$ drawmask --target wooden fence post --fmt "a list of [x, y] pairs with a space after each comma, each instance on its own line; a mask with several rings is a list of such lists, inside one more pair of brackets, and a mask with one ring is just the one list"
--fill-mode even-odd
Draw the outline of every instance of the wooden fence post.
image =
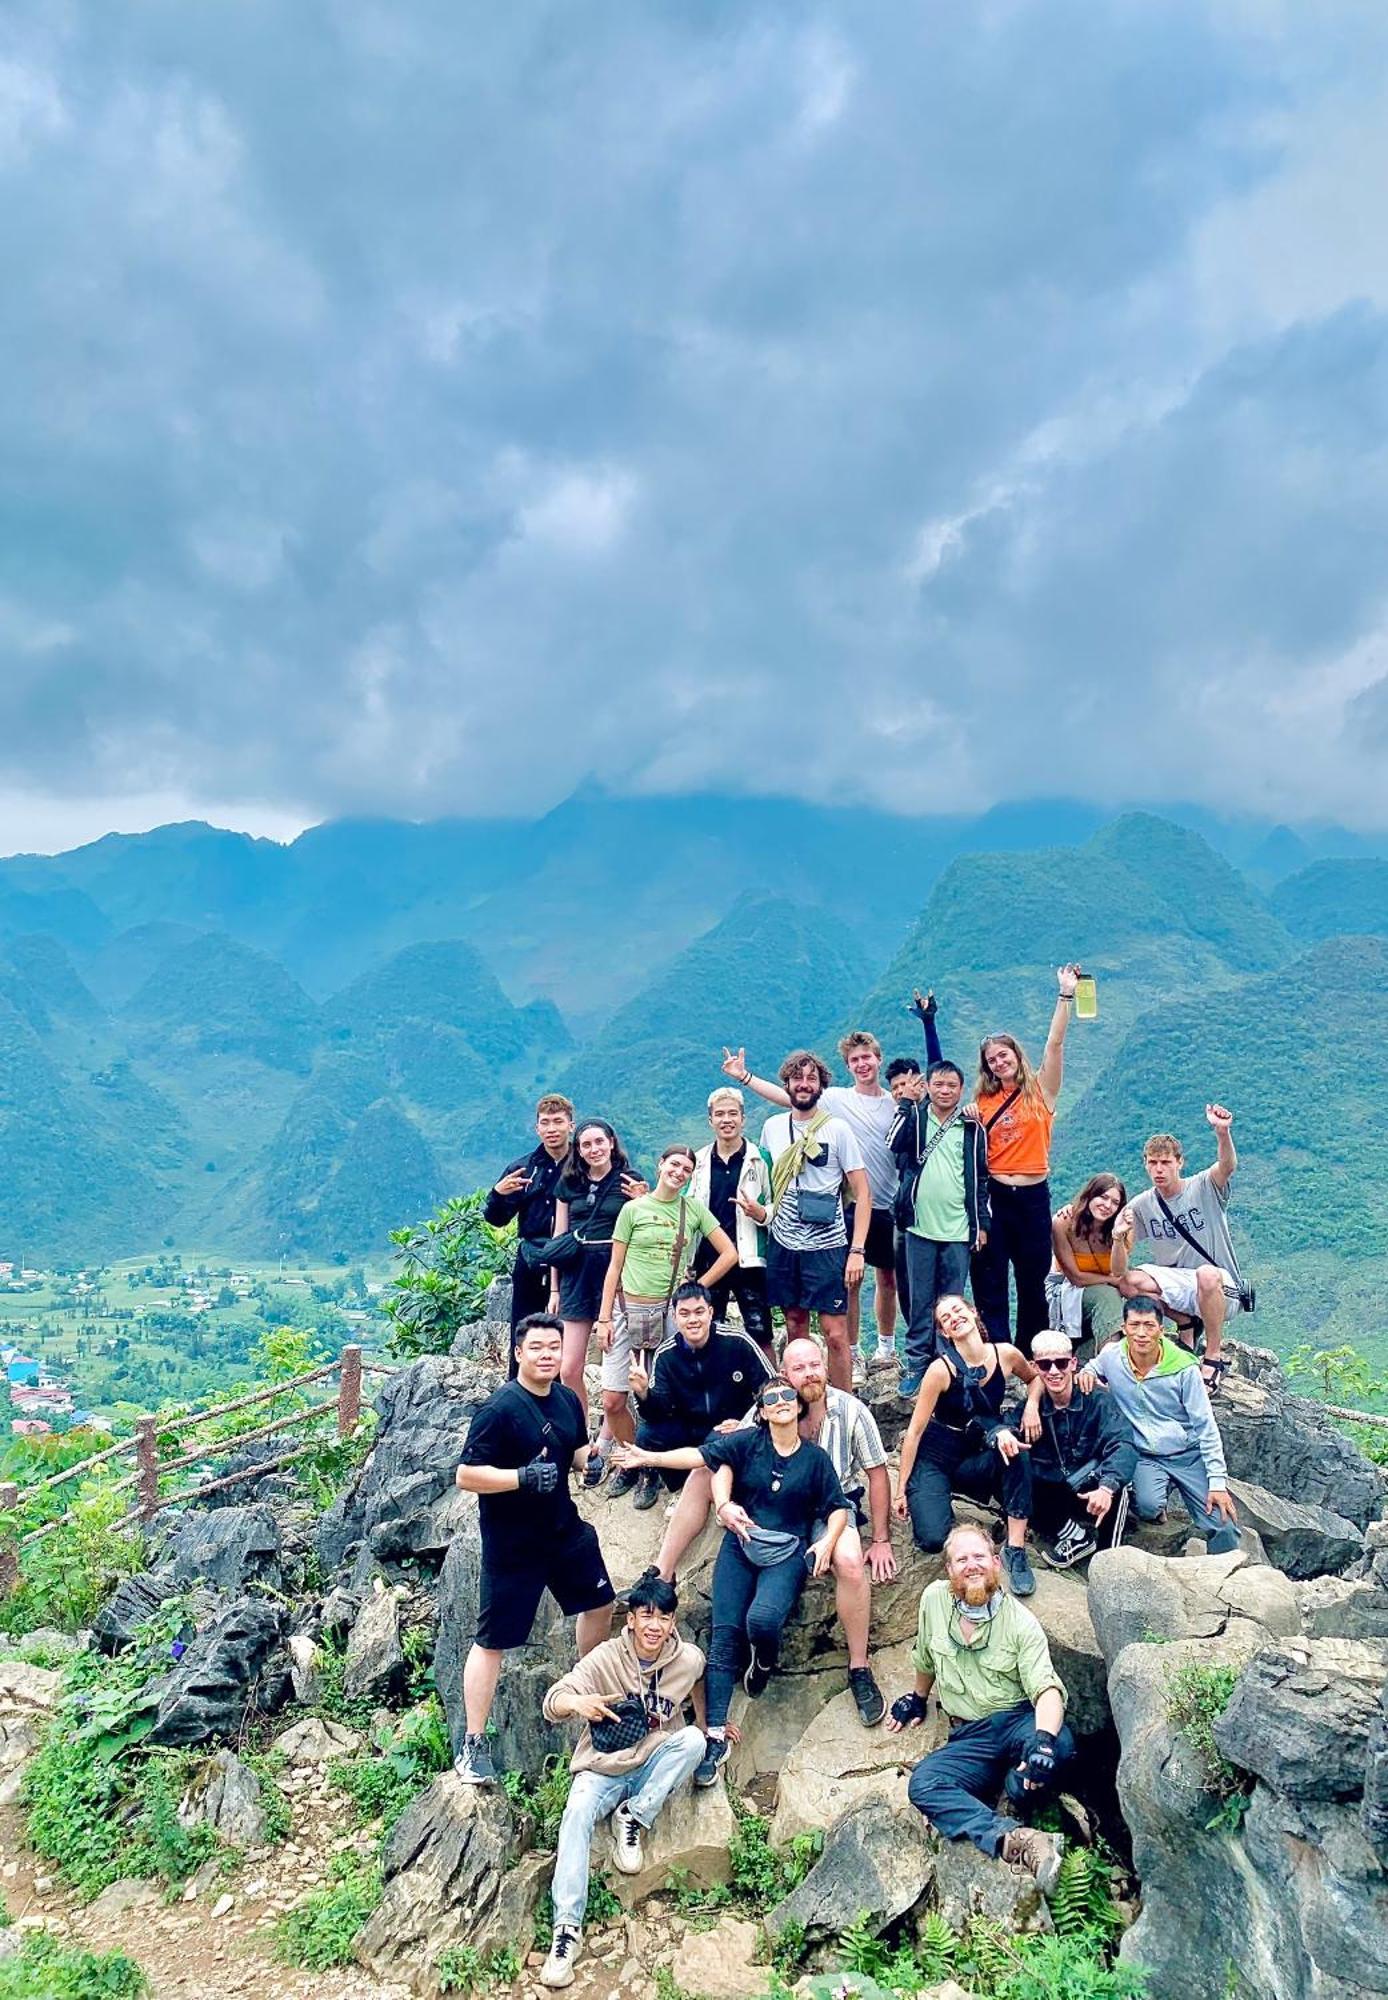
[[135, 1434], [138, 1502], [142, 1518], [147, 1521], [152, 1520], [157, 1512], [159, 1504], [159, 1473], [156, 1419], [151, 1415], [138, 1417], [135, 1424]]
[[[9, 1598], [18, 1585], [20, 1573], [20, 1563], [17, 1539], [6, 1534], [0, 1541], [0, 1603]], [[7, 1513], [17, 1509], [19, 1502], [19, 1486], [13, 1483], [2, 1483], [0, 1487], [0, 1513]]]
[[352, 1435], [360, 1419], [362, 1391], [362, 1348], [358, 1345], [347, 1345], [341, 1353], [338, 1406], [338, 1437], [344, 1439]]

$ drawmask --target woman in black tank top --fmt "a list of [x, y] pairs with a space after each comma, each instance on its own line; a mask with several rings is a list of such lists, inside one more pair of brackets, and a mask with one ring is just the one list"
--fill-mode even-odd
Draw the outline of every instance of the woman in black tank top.
[[1002, 1558], [1015, 1595], [1029, 1595], [1036, 1587], [1024, 1547], [1031, 1503], [1030, 1465], [1019, 1431], [1003, 1420], [1002, 1410], [1011, 1383], [1032, 1383], [1036, 1370], [1014, 1345], [989, 1343], [974, 1308], [960, 1297], [946, 1295], [936, 1303], [936, 1329], [945, 1350], [926, 1370], [902, 1444], [895, 1512], [898, 1519], [910, 1519], [916, 1545], [928, 1552], [940, 1549], [954, 1521], [952, 1497], [957, 1492], [988, 1506], [1000, 1498], [1007, 1513], [1007, 1543]]

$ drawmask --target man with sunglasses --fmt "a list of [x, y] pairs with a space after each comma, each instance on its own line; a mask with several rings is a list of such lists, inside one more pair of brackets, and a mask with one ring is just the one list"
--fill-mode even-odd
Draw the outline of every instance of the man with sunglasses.
[[1096, 1388], [1085, 1390], [1078, 1381], [1070, 1338], [1062, 1332], [1048, 1331], [1033, 1336], [1032, 1359], [1038, 1378], [1029, 1397], [1023, 1432], [1031, 1443], [1032, 1529], [1041, 1536], [1045, 1558], [1052, 1568], [1070, 1568], [1102, 1547], [1117, 1547], [1122, 1539], [1137, 1456], [1136, 1443], [1112, 1396]]
[[1003, 1589], [1001, 1565], [989, 1535], [979, 1527], [962, 1524], [951, 1531], [944, 1544], [945, 1576], [926, 1587], [921, 1599], [912, 1691], [894, 1702], [886, 1726], [893, 1733], [922, 1724], [932, 1689], [950, 1729], [948, 1740], [916, 1764], [907, 1787], [910, 1801], [946, 1839], [969, 1838], [983, 1853], [1026, 1868], [1047, 1895], [1058, 1881], [1064, 1841], [997, 1812], [993, 1803], [1002, 1787], [1022, 1820], [1051, 1798], [1076, 1747], [1065, 1721], [1066, 1689], [1052, 1665], [1045, 1633], [1033, 1613]]

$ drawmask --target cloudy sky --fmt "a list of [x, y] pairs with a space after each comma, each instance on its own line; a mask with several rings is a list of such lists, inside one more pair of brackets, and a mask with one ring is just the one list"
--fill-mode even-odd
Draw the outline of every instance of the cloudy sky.
[[1379, 0], [875, 0], [871, 6], [686, 0], [478, 5], [472, 0], [11, 0], [0, 58], [0, 847], [44, 847], [191, 813], [279, 835], [326, 815], [532, 812], [594, 773], [622, 791], [775, 790], [924, 811], [1062, 792], [1388, 825], [1388, 11]]

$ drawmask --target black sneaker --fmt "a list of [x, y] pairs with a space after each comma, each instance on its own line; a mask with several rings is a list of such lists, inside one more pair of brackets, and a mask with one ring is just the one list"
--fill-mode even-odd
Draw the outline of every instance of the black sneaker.
[[770, 1680], [773, 1669], [759, 1660], [755, 1647], [752, 1647], [750, 1660], [743, 1676], [743, 1685], [749, 1699], [756, 1699], [764, 1692]]
[[729, 1756], [731, 1745], [726, 1737], [706, 1736], [704, 1755], [694, 1772], [692, 1782], [695, 1787], [706, 1788], [714, 1784], [721, 1768]]
[[869, 1666], [848, 1669], [849, 1687], [853, 1695], [861, 1723], [868, 1728], [874, 1727], [884, 1719], [887, 1703]]
[[1003, 1549], [1003, 1565], [1014, 1595], [1020, 1599], [1035, 1593], [1036, 1581], [1025, 1549], [1008, 1545]]
[[623, 1466], [610, 1476], [608, 1483], [608, 1499], [613, 1500], [622, 1498], [636, 1487], [641, 1477], [641, 1472], [637, 1467]]
[[597, 1447], [592, 1447], [589, 1452], [584, 1472], [582, 1476], [582, 1484], [587, 1489], [594, 1489], [602, 1483], [608, 1472], [608, 1460]]
[[1095, 1552], [1098, 1543], [1094, 1533], [1074, 1519], [1066, 1523], [1045, 1551], [1047, 1561], [1051, 1567], [1059, 1570], [1068, 1569]]
[[647, 1511], [655, 1506], [660, 1495], [661, 1487], [658, 1475], [654, 1470], [647, 1468], [640, 1473], [633, 1503], [635, 1509], [639, 1511]]
[[479, 1734], [467, 1734], [463, 1747], [454, 1761], [454, 1771], [463, 1782], [474, 1785], [487, 1785], [496, 1783], [496, 1773], [485, 1737]]

